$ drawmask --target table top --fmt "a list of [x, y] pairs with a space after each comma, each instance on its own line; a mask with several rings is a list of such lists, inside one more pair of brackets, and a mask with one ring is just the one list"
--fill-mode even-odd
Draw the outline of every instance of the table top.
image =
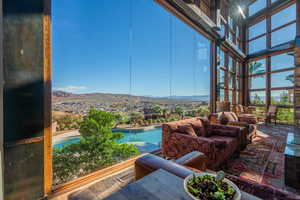
[[[184, 190], [183, 185], [183, 179], [172, 174], [164, 170], [160, 169], [137, 181], [128, 185], [122, 189], [106, 198], [104, 200], [137, 200], [135, 199], [142, 200], [191, 200]], [[242, 192], [242, 200], [262, 200], [247, 193]]]
[[300, 135], [292, 133], [288, 133], [287, 142], [287, 144], [285, 150], [285, 155], [297, 157], [300, 157]]

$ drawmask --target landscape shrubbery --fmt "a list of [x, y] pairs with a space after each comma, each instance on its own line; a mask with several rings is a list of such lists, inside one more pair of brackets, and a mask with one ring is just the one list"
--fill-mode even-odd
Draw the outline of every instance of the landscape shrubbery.
[[116, 123], [116, 119], [114, 115], [107, 112], [96, 110], [91, 110], [87, 116], [83, 120], [80, 124], [80, 133], [82, 137], [78, 143], [71, 144], [67, 145], [62, 148], [54, 148], [53, 155], [53, 167], [54, 183], [55, 185], [67, 182], [73, 179], [87, 174], [94, 171], [111, 165], [118, 162], [139, 154], [137, 148], [129, 144], [118, 144], [117, 141], [123, 137], [123, 133], [111, 132]]

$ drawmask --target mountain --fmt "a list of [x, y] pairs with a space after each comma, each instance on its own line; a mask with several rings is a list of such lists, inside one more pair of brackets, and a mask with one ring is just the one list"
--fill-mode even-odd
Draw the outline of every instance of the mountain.
[[69, 93], [71, 92], [57, 91], [53, 91], [53, 95], [52, 93], [54, 103], [63, 102], [74, 102], [105, 103], [126, 103], [130, 102], [135, 103], [141, 103], [148, 104], [146, 103], [152, 104], [150, 103], [165, 104], [179, 104], [190, 103], [193, 101], [203, 101], [207, 102], [209, 98], [207, 95], [203, 96], [172, 96], [171, 98], [167, 97], [160, 97], [140, 96], [136, 96], [125, 94], [98, 93], [79, 94]]

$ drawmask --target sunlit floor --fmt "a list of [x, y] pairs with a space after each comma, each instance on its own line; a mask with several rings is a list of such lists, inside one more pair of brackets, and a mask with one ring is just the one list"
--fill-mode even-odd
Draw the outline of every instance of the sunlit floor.
[[[125, 169], [119, 173], [105, 178], [71, 192], [62, 196], [55, 198], [55, 200], [99, 200], [104, 198], [125, 186], [130, 183], [134, 181], [134, 167], [132, 167]], [[263, 124], [258, 126], [258, 137], [254, 140], [252, 144], [248, 145], [244, 151], [246, 152], [251, 150], [251, 146], [267, 149], [270, 144], [276, 144], [268, 154], [269, 157], [276, 155], [278, 157], [282, 160], [285, 144], [285, 140], [287, 133], [297, 131], [293, 126], [283, 125], [273, 125], [275, 124], [265, 125]], [[300, 194], [300, 192], [292, 188], [285, 186], [284, 181], [284, 175], [281, 170], [284, 170], [284, 161], [283, 163], [279, 161], [278, 165], [281, 172], [276, 179], [270, 176], [268, 169], [271, 165], [275, 164], [266, 162], [265, 166], [265, 170], [263, 173], [259, 174], [260, 171], [257, 171], [257, 176], [249, 177], [256, 181], [266, 183], [268, 180], [270, 184], [279, 188], [287, 190], [291, 192]], [[243, 162], [247, 161], [248, 164], [251, 159], [244, 157], [242, 151], [240, 158], [235, 159], [230, 162], [229, 167], [226, 171], [229, 173], [232, 172], [233, 174], [242, 176], [246, 177], [248, 173], [245, 171], [241, 171], [237, 172], [234, 168], [234, 162]], [[279, 146], [277, 141], [281, 141]], [[256, 170], [250, 169], [252, 172]]]

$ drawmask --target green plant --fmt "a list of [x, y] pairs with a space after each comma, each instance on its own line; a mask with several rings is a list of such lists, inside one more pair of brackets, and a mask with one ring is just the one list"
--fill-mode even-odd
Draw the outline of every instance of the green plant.
[[117, 141], [123, 137], [122, 133], [112, 132], [112, 128], [116, 124], [114, 114], [92, 109], [80, 125], [80, 132], [82, 136], [79, 142], [77, 143], [67, 145], [62, 148], [55, 148], [53, 154], [53, 172], [55, 184], [61, 184], [94, 171], [108, 166], [112, 164], [138, 154], [138, 150], [133, 145], [125, 144], [118, 144]]

